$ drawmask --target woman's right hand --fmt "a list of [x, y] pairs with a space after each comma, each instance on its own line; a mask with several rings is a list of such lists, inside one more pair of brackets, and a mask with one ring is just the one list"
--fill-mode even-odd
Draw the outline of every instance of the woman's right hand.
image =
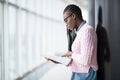
[[55, 61], [48, 58], [45, 58], [47, 62], [48, 61], [52, 61], [54, 63], [59, 63]]
[[71, 57], [72, 53], [70, 50], [69, 52], [68, 52], [64, 55], [61, 57]]

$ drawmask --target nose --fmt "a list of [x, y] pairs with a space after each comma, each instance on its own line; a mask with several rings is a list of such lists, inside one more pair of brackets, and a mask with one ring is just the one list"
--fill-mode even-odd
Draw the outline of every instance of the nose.
[[66, 24], [67, 29], [68, 28], [68, 24]]
[[68, 25], [68, 23], [66, 23], [66, 28]]
[[66, 28], [68, 26], [66, 23]]

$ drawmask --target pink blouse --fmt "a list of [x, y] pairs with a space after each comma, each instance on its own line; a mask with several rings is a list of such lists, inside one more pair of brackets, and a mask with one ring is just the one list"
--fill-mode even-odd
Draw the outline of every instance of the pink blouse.
[[70, 65], [71, 68], [73, 72], [84, 73], [88, 73], [90, 67], [91, 67], [96, 71], [98, 69], [97, 58], [97, 38], [96, 33], [93, 27], [89, 25], [86, 23], [81, 27], [81, 29], [77, 31], [77, 35], [72, 45], [72, 51], [73, 53], [71, 57], [72, 57], [73, 61]]

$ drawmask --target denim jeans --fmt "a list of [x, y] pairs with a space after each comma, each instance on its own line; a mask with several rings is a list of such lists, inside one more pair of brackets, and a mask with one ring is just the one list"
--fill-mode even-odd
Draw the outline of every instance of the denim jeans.
[[87, 73], [80, 73], [72, 72], [72, 75], [71, 80], [96, 80], [96, 71], [92, 70], [94, 69], [90, 67], [89, 72]]

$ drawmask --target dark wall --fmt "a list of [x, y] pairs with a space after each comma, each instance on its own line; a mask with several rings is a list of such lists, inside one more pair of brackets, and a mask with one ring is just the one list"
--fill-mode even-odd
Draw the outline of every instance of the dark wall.
[[109, 11], [109, 21], [108, 19], [109, 23], [109, 27], [110, 25], [109, 29], [109, 33], [110, 39], [109, 37], [110, 42], [111, 52], [111, 59], [112, 57], [111, 63], [111, 67], [112, 71], [111, 76], [112, 74], [112, 80], [120, 80], [120, 0], [110, 0]]
[[[102, 25], [105, 29], [107, 34], [108, 40], [110, 51], [110, 60], [108, 63], [106, 60], [105, 65], [105, 80], [120, 80], [120, 0], [96, 0], [91, 0], [91, 3], [89, 0], [89, 5], [92, 4], [93, 1], [94, 1], [95, 4], [93, 5], [95, 6], [94, 9], [92, 5], [92, 9], [96, 11], [92, 11], [96, 13], [95, 14], [93, 18], [94, 18], [93, 21], [94, 22], [90, 21], [91, 22], [93, 23], [89, 23], [91, 24], [95, 23], [95, 26], [97, 29], [97, 25], [99, 21], [98, 20], [98, 16], [99, 8], [101, 5], [102, 11]], [[91, 14], [88, 15], [91, 16]], [[88, 19], [91, 20], [93, 19]], [[95, 22], [94, 21], [95, 19]]]

